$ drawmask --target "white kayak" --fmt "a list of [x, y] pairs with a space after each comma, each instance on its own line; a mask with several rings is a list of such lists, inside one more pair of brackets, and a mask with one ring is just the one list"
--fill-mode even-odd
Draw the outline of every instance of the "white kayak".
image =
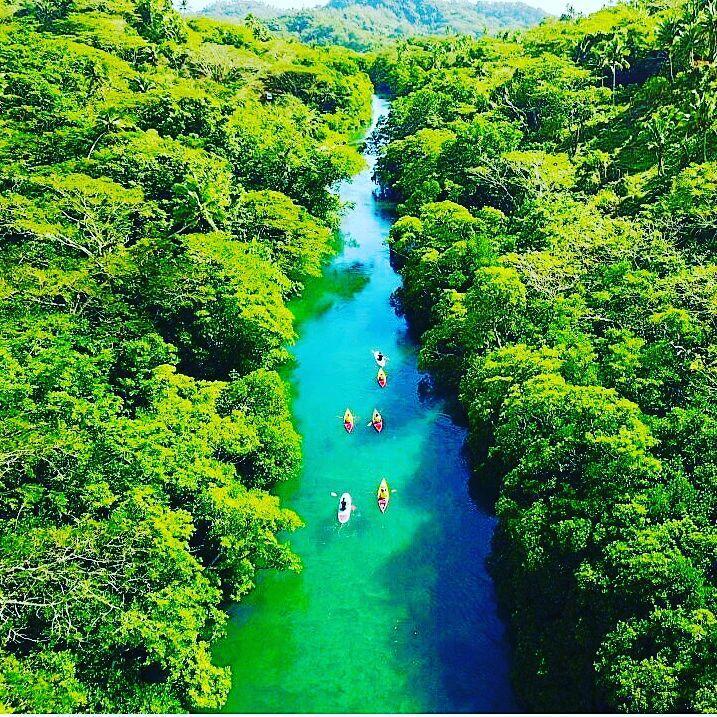
[[372, 353], [377, 364], [380, 368], [385, 368], [387, 359], [387, 357], [378, 350], [373, 350]]
[[339, 523], [343, 524], [348, 522], [351, 516], [352, 508], [352, 499], [350, 493], [343, 493], [339, 501], [337, 516]]

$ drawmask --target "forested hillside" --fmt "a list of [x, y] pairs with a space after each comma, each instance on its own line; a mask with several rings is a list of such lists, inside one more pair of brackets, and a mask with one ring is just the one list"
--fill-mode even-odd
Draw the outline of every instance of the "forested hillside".
[[345, 49], [315, 50], [270, 36], [259, 23], [231, 26], [204, 19], [185, 22], [165, 0], [32, 0], [0, 11], [0, 605], [0, 706], [4, 712], [163, 712], [213, 710], [224, 704], [230, 674], [212, 664], [210, 644], [222, 632], [224, 602], [239, 599], [252, 588], [257, 568], [299, 569], [299, 560], [275, 535], [299, 526], [298, 516], [282, 508], [267, 489], [297, 473], [301, 444], [289, 417], [286, 390], [276, 371], [294, 334], [287, 302], [331, 253], [338, 203], [330, 188], [361, 165], [360, 157], [345, 140], [369, 119], [371, 86], [356, 57]]
[[[296, 35], [304, 42], [342, 45], [358, 50], [375, 49], [397, 39], [420, 35], [434, 35], [452, 33], [474, 35], [533, 26], [547, 16], [543, 11], [521, 2], [500, 2], [461, 0], [331, 0], [324, 6], [282, 14], [276, 13], [274, 18], [268, 20], [268, 25], [275, 30], [284, 30]], [[243, 17], [250, 13], [257, 13], [255, 0], [218, 0], [204, 7], [201, 14], [220, 18]], [[264, 18], [270, 18], [271, 11], [264, 7], [258, 14]]]
[[400, 300], [422, 336], [421, 361], [441, 385], [459, 392], [467, 413], [480, 482], [495, 481], [499, 523], [492, 566], [515, 644], [515, 683], [526, 708], [542, 711], [615, 710], [637, 712], [717, 711], [717, 215], [717, 4], [700, 0], [654, 0], [620, 5], [589, 17], [547, 22], [513, 42], [485, 39], [418, 40], [379, 55], [372, 70], [376, 84], [398, 96], [378, 138], [384, 145], [376, 174], [388, 195], [401, 202], [390, 244], [405, 281]]

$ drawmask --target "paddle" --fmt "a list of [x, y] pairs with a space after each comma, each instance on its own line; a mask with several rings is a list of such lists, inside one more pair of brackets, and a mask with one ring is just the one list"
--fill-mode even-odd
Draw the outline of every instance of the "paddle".
[[[366, 425], [370, 427], [374, 426], [373, 415], [372, 418]], [[382, 414], [378, 413], [381, 415], [381, 420], [383, 420]]]

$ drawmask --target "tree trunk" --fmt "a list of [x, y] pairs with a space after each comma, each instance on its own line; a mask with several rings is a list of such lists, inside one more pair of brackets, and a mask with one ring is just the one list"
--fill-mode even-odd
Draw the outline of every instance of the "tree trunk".
[[615, 92], [616, 90], [616, 73], [617, 69], [615, 65], [613, 65], [611, 69], [612, 69], [612, 98], [613, 104], [616, 104]]
[[97, 145], [100, 140], [107, 134], [108, 134], [108, 131], [104, 131], [96, 138], [91, 147], [88, 153], [87, 158], [89, 160]]

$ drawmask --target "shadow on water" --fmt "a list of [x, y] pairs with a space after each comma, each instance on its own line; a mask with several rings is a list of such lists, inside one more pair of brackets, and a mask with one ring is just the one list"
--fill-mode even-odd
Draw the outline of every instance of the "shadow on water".
[[401, 628], [401, 638], [396, 643], [396, 661], [416, 665], [416, 677], [422, 681], [427, 710], [459, 712], [514, 711], [518, 709], [510, 690], [508, 651], [504, 627], [499, 617], [493, 585], [486, 568], [496, 519], [471, 500], [469, 493], [470, 472], [464, 449], [465, 433], [456, 426], [448, 414], [438, 414], [422, 451], [419, 466], [412, 478], [409, 490], [396, 496], [394, 511], [422, 506], [427, 496], [433, 496], [430, 516], [407, 548], [396, 554], [382, 567], [383, 579], [409, 602], [409, 618]]
[[326, 312], [338, 301], [347, 301], [362, 291], [370, 280], [370, 267], [360, 262], [355, 262], [349, 267], [338, 267], [332, 266], [325, 271], [322, 277], [313, 278], [307, 281], [301, 296], [291, 302], [290, 309], [295, 318], [295, 327], [298, 331], [306, 320]]

